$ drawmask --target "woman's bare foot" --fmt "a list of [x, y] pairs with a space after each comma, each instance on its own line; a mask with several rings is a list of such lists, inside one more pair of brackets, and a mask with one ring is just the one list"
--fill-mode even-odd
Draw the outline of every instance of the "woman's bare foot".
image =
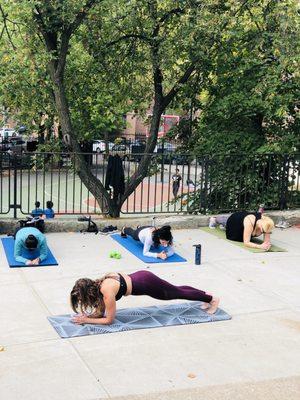
[[220, 301], [220, 299], [216, 297], [213, 297], [212, 301], [209, 303], [210, 305], [209, 309], [207, 311], [208, 314], [213, 314], [217, 311]]
[[210, 303], [204, 303], [199, 307], [203, 310], [208, 310], [206, 309], [210, 308]]

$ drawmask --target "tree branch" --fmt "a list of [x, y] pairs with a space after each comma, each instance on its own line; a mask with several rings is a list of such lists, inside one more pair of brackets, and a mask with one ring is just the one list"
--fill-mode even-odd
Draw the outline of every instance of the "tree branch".
[[13, 42], [9, 30], [7, 26], [7, 21], [8, 21], [7, 17], [8, 15], [4, 13], [4, 11], [0, 3], [0, 11], [3, 19], [3, 23], [4, 25], [1, 34], [0, 39], [1, 39], [4, 33], [4, 31], [6, 31], [8, 39], [14, 51], [15, 49], [16, 51], [16, 47]]
[[36, 4], [35, 7], [35, 15], [37, 22], [40, 27], [40, 30], [42, 34], [46, 44], [46, 46], [49, 52], [56, 51], [57, 51], [57, 32], [55, 33], [49, 31], [46, 26], [44, 22], [43, 15], [40, 9]]
[[257, 28], [260, 33], [263, 33], [263, 29], [259, 26], [258, 22], [256, 21], [252, 12], [248, 5], [245, 5], [245, 7], [248, 12], [250, 16], [253, 20]]
[[68, 29], [70, 32], [70, 36], [77, 29], [86, 17], [90, 9], [94, 7], [96, 4], [101, 2], [103, 0], [88, 0], [81, 10], [77, 15], [75, 18], [75, 19], [70, 25]]
[[163, 104], [166, 108], [179, 91], [182, 85], [186, 83], [192, 74], [195, 70], [195, 65], [194, 63], [189, 66], [181, 77], [172, 88], [167, 95], [164, 96]]
[[63, 31], [61, 35], [61, 42], [57, 67], [55, 73], [57, 77], [61, 77], [65, 68], [66, 61], [69, 45], [70, 39], [72, 35], [80, 25], [86, 17], [90, 9], [94, 7], [98, 3], [103, 0], [88, 0], [85, 5], [75, 18], [75, 20], [65, 29]]
[[184, 14], [184, 9], [180, 8], [176, 8], [171, 10], [162, 16], [158, 21], [160, 25], [161, 25], [168, 20], [171, 16], [176, 15]]

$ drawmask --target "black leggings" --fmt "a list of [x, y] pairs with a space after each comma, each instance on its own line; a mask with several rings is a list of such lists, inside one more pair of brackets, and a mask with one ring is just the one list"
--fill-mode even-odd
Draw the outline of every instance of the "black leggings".
[[134, 240], [139, 241], [139, 236], [140, 231], [146, 228], [150, 228], [150, 226], [141, 226], [140, 228], [134, 229], [129, 227], [125, 227], [124, 229], [124, 233], [129, 236], [131, 236]]
[[203, 291], [189, 286], [175, 286], [170, 283], [166, 281], [161, 279], [151, 272], [142, 270], [144, 271], [138, 271], [129, 275], [132, 281], [132, 295], [147, 295], [156, 299], [165, 300], [182, 299], [196, 301], [202, 301], [207, 303], [211, 302], [213, 297], [209, 295]]

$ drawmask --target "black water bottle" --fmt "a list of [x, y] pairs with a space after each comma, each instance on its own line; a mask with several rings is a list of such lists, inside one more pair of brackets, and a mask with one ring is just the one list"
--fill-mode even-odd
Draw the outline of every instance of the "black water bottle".
[[201, 263], [201, 244], [196, 244], [198, 245], [194, 245], [195, 249], [195, 265], [200, 265]]

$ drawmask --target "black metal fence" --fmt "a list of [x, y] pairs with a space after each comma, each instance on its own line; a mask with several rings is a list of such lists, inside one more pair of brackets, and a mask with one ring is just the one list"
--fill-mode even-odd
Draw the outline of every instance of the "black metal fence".
[[[197, 213], [226, 212], [242, 209], [257, 209], [262, 202], [266, 209], [279, 209], [296, 208], [300, 206], [300, 194], [299, 175], [300, 155], [275, 154], [253, 155], [207, 156], [195, 158], [189, 155], [182, 155], [172, 152], [164, 154], [152, 154], [147, 175], [142, 182], [124, 203], [121, 213], [171, 213], [182, 212]], [[12, 154], [8, 152], [0, 152], [0, 214], [6, 214], [16, 218], [21, 214], [29, 214], [34, 207], [35, 201], [40, 201], [41, 208], [45, 208], [47, 200], [54, 202], [54, 209], [57, 215], [75, 214], [103, 214], [103, 204], [98, 204], [91, 193], [79, 178], [74, 169], [74, 153], [26, 153]], [[107, 155], [90, 153], [84, 156], [92, 172], [100, 181], [104, 183], [107, 167]], [[125, 183], [138, 168], [142, 154], [119, 153], [123, 160]]]

